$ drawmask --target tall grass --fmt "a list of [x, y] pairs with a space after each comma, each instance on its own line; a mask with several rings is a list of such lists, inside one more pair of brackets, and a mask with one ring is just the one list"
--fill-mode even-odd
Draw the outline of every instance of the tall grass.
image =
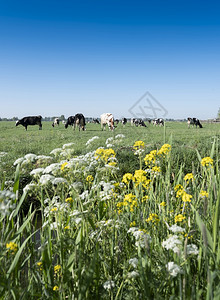
[[[76, 144], [58, 144], [56, 151], [44, 153], [51, 158], [36, 155], [23, 156], [17, 163], [13, 183], [2, 179], [0, 197], [0, 245], [1, 249], [0, 262], [0, 296], [4, 299], [173, 299], [220, 299], [220, 268], [219, 211], [220, 191], [218, 139], [214, 139], [205, 156], [209, 158], [209, 163], [203, 164], [204, 155], [199, 150], [193, 149], [195, 160], [189, 165], [186, 159], [179, 158], [177, 142], [167, 126], [165, 131], [160, 133], [166, 145], [153, 140], [150, 144], [145, 132], [141, 134], [142, 141], [133, 149], [134, 142], [141, 139], [137, 139], [137, 134], [130, 137], [113, 135], [106, 146], [107, 133], [86, 145], [88, 137], [82, 141], [80, 154]], [[29, 178], [27, 182], [21, 182], [22, 178]], [[156, 129], [151, 127], [152, 135]]]

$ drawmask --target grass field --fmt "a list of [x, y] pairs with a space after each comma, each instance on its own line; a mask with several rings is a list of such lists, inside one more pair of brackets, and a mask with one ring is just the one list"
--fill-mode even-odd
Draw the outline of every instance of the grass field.
[[129, 123], [123, 128], [120, 123], [114, 132], [102, 131], [98, 124], [88, 124], [85, 132], [75, 131], [71, 128], [65, 129], [63, 124], [53, 129], [50, 122], [43, 122], [43, 130], [39, 131], [37, 126], [28, 127], [27, 133], [23, 126], [15, 127], [14, 122], [0, 122], [0, 261], [0, 299], [7, 299], [199, 299], [220, 299], [220, 242], [219, 233], [220, 193], [219, 158], [220, 124], [203, 123], [203, 129], [187, 128], [187, 123], [167, 122], [165, 127], [154, 127], [149, 124], [147, 128], [131, 127]]

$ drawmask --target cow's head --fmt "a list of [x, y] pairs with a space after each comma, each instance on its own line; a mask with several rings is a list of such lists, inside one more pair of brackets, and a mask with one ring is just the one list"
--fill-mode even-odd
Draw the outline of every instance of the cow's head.
[[15, 124], [15, 126], [16, 126], [20, 125], [20, 121], [18, 119]]

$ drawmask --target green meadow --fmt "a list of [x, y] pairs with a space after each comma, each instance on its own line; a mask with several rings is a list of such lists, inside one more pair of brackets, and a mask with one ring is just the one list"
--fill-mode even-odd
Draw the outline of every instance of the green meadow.
[[15, 122], [0, 122], [0, 299], [197, 299], [220, 299], [220, 241], [219, 237], [220, 221], [220, 180], [219, 171], [220, 123], [203, 123], [203, 128], [189, 128], [185, 122], [166, 122], [165, 127], [157, 127], [147, 124], [147, 128], [118, 125], [114, 132], [107, 130], [102, 132], [99, 124], [87, 124], [84, 132], [70, 128], [65, 129], [63, 123], [53, 129], [50, 122], [43, 122], [43, 129], [39, 131], [38, 126], [29, 126], [27, 132], [22, 125], [15, 127]]

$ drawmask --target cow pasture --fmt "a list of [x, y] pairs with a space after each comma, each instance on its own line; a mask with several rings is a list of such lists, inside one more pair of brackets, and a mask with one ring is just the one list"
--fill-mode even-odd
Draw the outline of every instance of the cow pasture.
[[219, 223], [220, 197], [219, 158], [220, 124], [203, 123], [203, 128], [188, 128], [187, 123], [173, 122], [166, 122], [164, 127], [156, 127], [147, 123], [147, 128], [118, 124], [114, 131], [102, 131], [100, 124], [86, 124], [86, 131], [74, 130], [61, 124], [53, 128], [50, 122], [43, 122], [40, 132], [37, 126], [30, 126], [27, 131], [22, 127], [15, 127], [15, 122], [0, 122], [0, 185], [0, 238], [1, 242], [0, 271], [1, 277], [0, 298], [5, 299], [173, 299], [219, 299], [220, 292], [219, 285], [220, 280], [219, 263], [220, 254]]

